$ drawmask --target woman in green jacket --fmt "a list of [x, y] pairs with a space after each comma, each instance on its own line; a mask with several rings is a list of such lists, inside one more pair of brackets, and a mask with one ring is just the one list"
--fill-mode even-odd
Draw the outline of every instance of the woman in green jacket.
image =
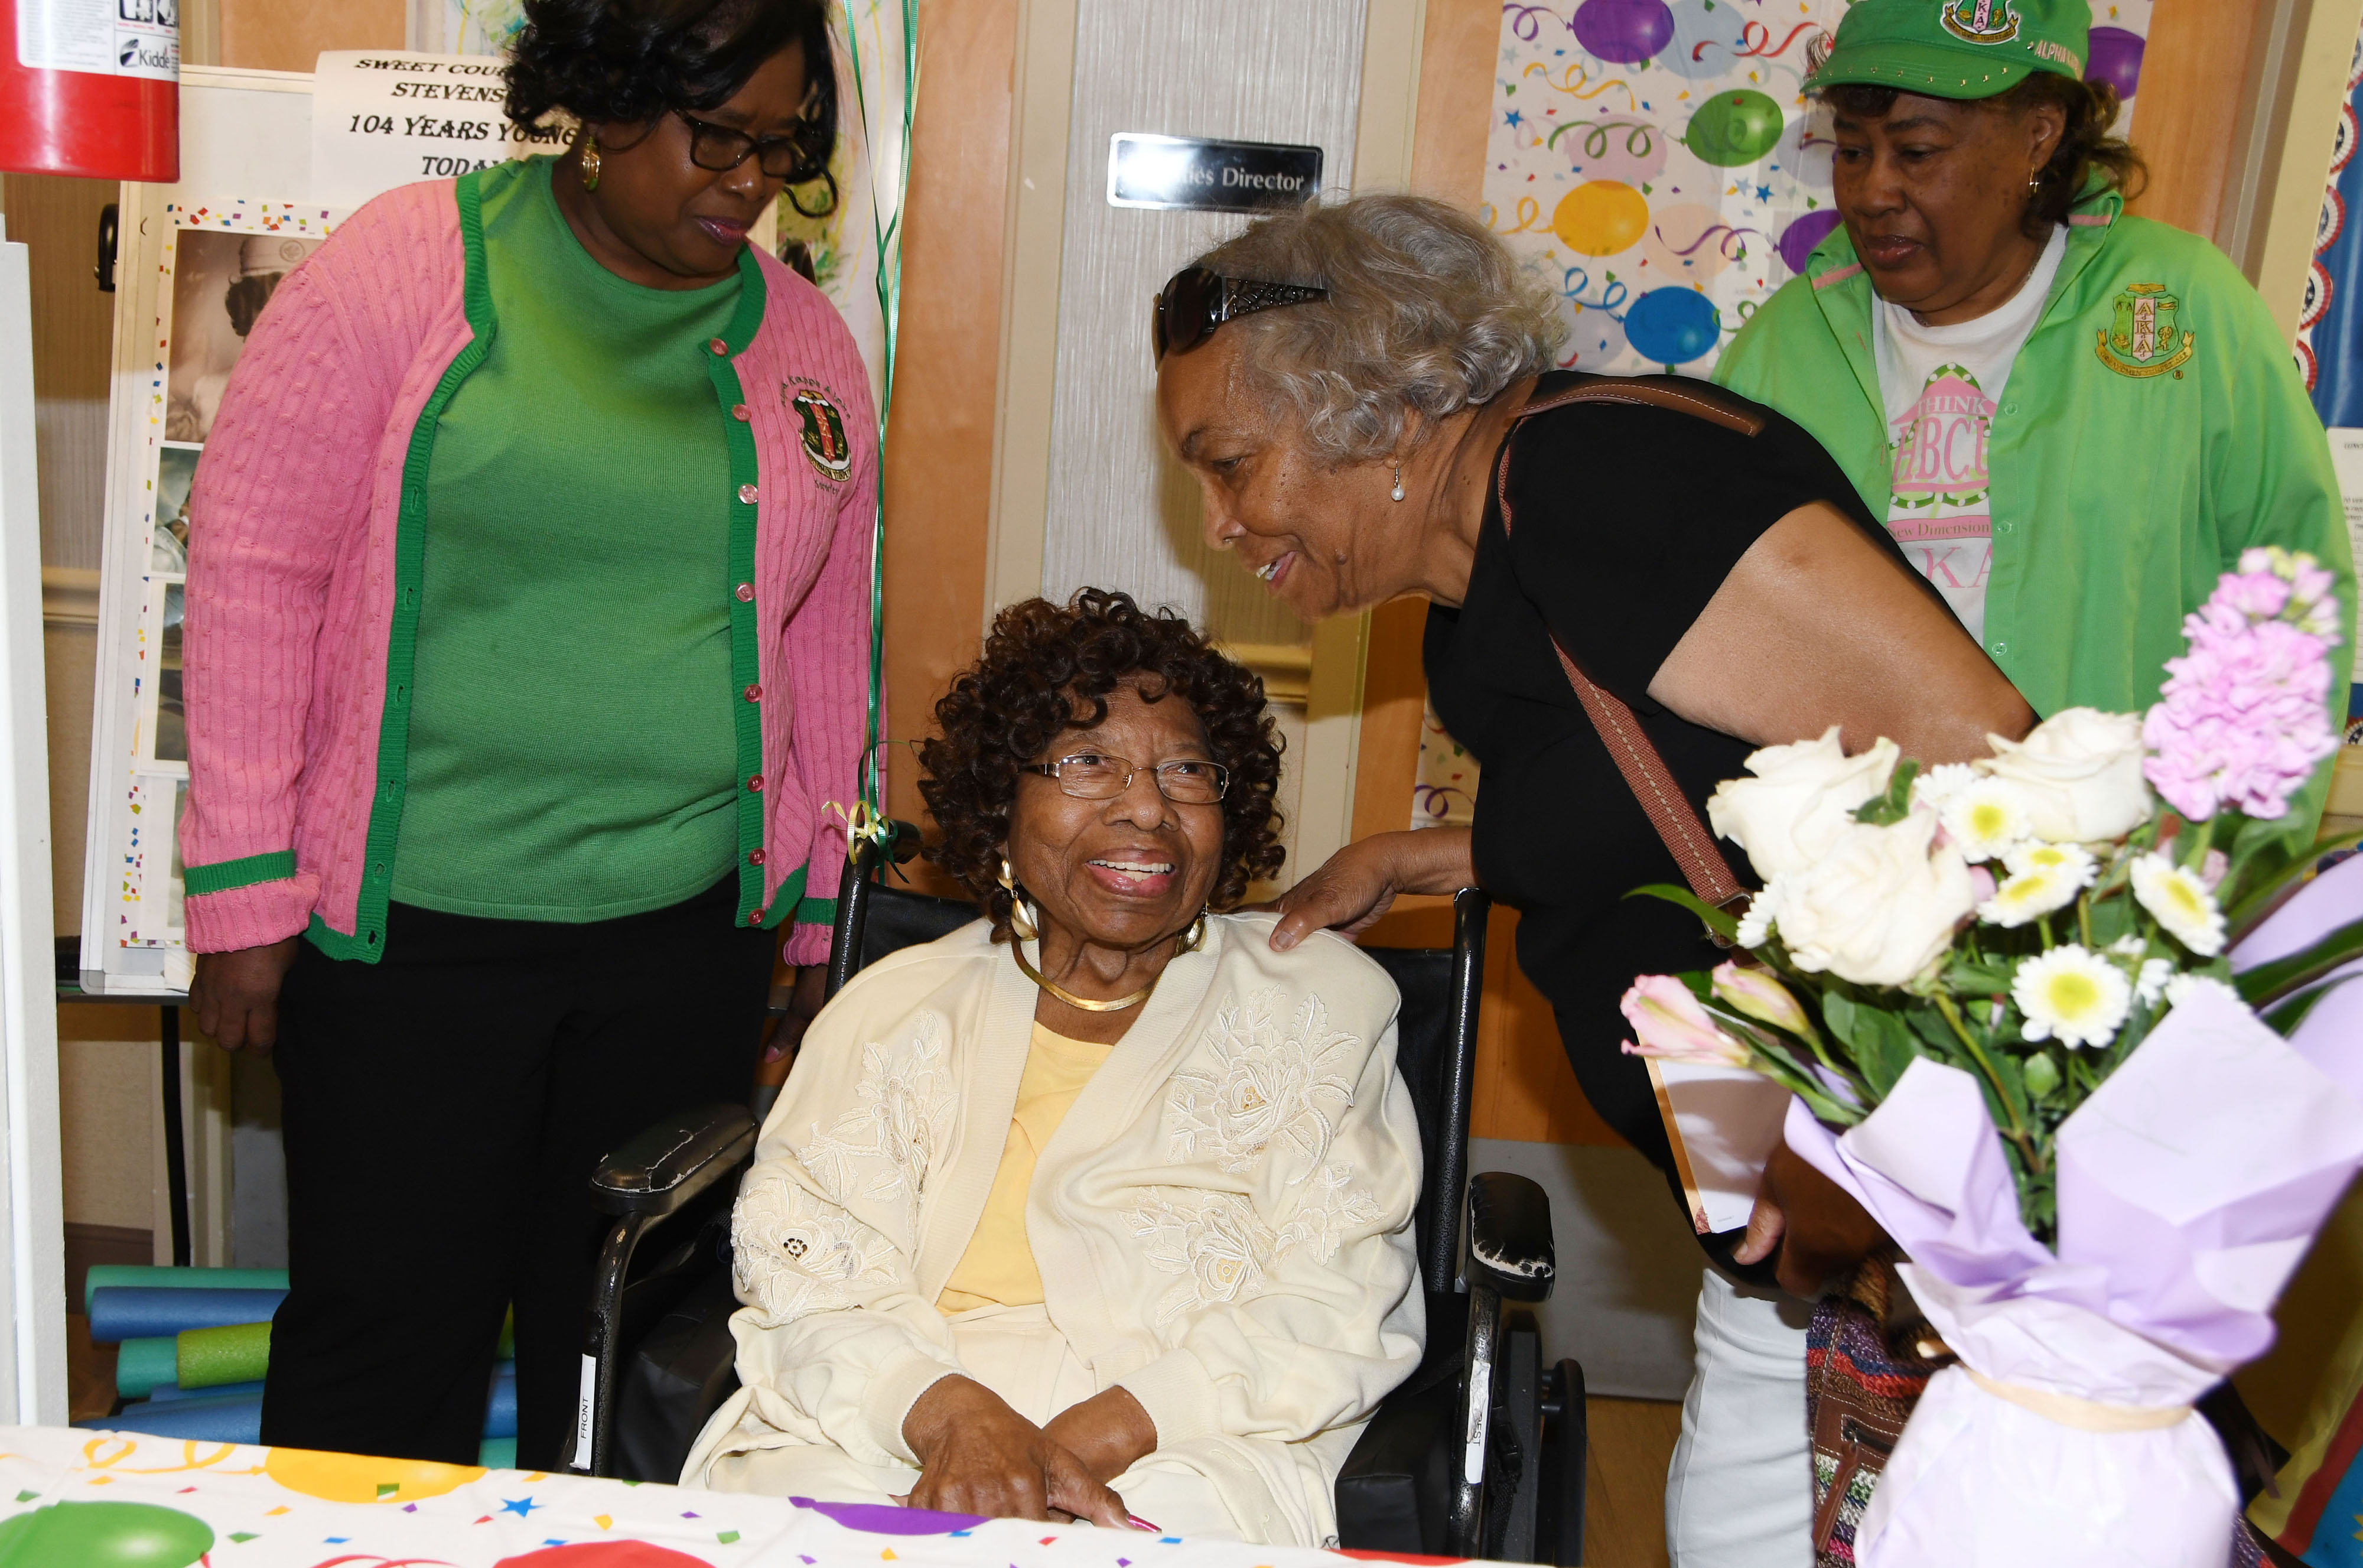
[[[2165, 660], [2181, 651], [2180, 622], [2246, 549], [2268, 544], [2310, 552], [2333, 571], [2351, 617], [2355, 589], [2341, 499], [2324, 432], [2293, 368], [2288, 342], [2253, 286], [2205, 239], [2124, 212], [2123, 183], [2140, 164], [2124, 142], [2109, 138], [2114, 93], [2080, 79], [2088, 38], [2085, 0], [2007, 0], [1991, 5], [1864, 0], [1848, 13], [1808, 86], [1835, 110], [1834, 195], [1843, 223], [1741, 331], [1716, 368], [1715, 380], [1797, 420], [1846, 469], [1868, 506], [2039, 715], [2075, 706], [2136, 711], [2156, 701]], [[2291, 829], [2310, 839], [2327, 788], [2328, 763], [2291, 812]], [[2343, 718], [2346, 683], [2331, 694]]]

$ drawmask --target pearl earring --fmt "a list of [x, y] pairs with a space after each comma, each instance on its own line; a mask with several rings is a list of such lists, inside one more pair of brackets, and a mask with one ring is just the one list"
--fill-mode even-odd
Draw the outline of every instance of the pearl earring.
[[1404, 500], [1405, 495], [1402, 480], [1402, 463], [1396, 462], [1394, 470], [1394, 478], [1391, 495], [1392, 501], [1399, 503]]

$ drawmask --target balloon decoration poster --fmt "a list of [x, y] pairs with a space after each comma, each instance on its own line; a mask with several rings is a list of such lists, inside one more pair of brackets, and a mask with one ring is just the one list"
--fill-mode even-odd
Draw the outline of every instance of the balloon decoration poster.
[[[1675, 373], [1703, 377], [1754, 310], [1792, 277], [1840, 221], [1832, 198], [1829, 115], [1808, 95], [1806, 79], [1815, 45], [1833, 37], [1849, 0], [1561, 0], [1558, 5], [1503, 5], [1480, 215], [1530, 273], [1549, 286], [1570, 329], [1559, 367], [1600, 373]], [[1427, 709], [1424, 720], [1410, 826], [1464, 825], [1472, 818], [1481, 770]], [[2115, 129], [2128, 131], [2153, 0], [2094, 4], [2085, 74], [2113, 85], [2124, 106]]]
[[[1610, 374], [1670, 371], [1703, 376], [1756, 307], [1800, 271], [1812, 250], [1839, 224], [1831, 195], [1828, 116], [1806, 94], [1809, 52], [1846, 15], [1847, 0], [1563, 0], [1553, 6], [1507, 4], [1503, 10], [1481, 215], [1533, 273], [1549, 284], [1571, 328], [1561, 366]], [[2151, 0], [2094, 5], [2087, 76], [2109, 81], [2131, 107], [2150, 18]]]

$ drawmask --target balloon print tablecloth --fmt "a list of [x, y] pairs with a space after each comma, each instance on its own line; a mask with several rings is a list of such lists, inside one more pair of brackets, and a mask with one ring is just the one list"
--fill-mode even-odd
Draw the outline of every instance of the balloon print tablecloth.
[[[1832, 204], [1827, 111], [1815, 111], [1803, 90], [1809, 49], [1845, 16], [1848, 0], [1559, 0], [1551, 5], [1504, 4], [1483, 186], [1485, 217], [1535, 275], [1547, 279], [1574, 329], [1563, 356], [1570, 367], [1618, 374], [1679, 369], [1703, 376], [1753, 308], [1792, 275], [1839, 220]], [[2096, 0], [2086, 72], [2133, 98], [2149, 23], [2151, 0]]]
[[817, 1504], [563, 1475], [60, 1429], [0, 1427], [0, 1568], [1340, 1568], [1340, 1555], [859, 1505]]

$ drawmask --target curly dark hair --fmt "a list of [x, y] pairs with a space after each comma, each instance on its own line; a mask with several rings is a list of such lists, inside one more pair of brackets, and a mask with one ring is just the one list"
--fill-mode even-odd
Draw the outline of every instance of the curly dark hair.
[[[642, 124], [669, 110], [713, 109], [738, 92], [761, 64], [793, 44], [801, 44], [814, 98], [795, 139], [801, 161], [786, 183], [797, 211], [818, 217], [834, 206], [835, 186], [827, 167], [838, 137], [837, 82], [825, 0], [524, 0], [524, 26], [515, 39], [505, 73], [507, 118], [528, 132], [554, 107], [584, 121]], [[828, 205], [807, 209], [794, 188], [826, 182]]]
[[[2085, 187], [2095, 170], [2102, 175], [2102, 189], [2115, 188], [2129, 199], [2138, 194], [2147, 181], [2147, 165], [2128, 141], [2108, 134], [2120, 108], [2116, 90], [2103, 82], [2076, 80], [2056, 72], [2038, 70], [2007, 91], [1976, 102], [1987, 110], [2018, 116], [2045, 104], [2058, 105], [2063, 114], [2063, 133], [2047, 163], [2036, 174], [2036, 188], [2021, 217], [2022, 233], [2030, 239], [2045, 239], [2085, 195]], [[1897, 88], [1852, 83], [1814, 90], [1808, 75], [1807, 90], [1849, 117], [1867, 119], [1883, 118], [1900, 95]], [[1826, 45], [1817, 39], [1808, 68], [1818, 68]]]
[[1277, 872], [1283, 859], [1275, 799], [1283, 742], [1268, 713], [1261, 678], [1218, 651], [1186, 620], [1166, 610], [1146, 613], [1126, 594], [1085, 587], [1064, 606], [1037, 598], [1009, 606], [998, 615], [978, 662], [959, 676], [934, 710], [942, 733], [921, 746], [921, 791], [942, 838], [926, 854], [973, 893], [999, 940], [1006, 936], [1011, 900], [996, 883], [1021, 767], [1039, 761], [1061, 730], [1104, 722], [1107, 695], [1120, 685], [1137, 684], [1148, 701], [1177, 695], [1196, 713], [1213, 759], [1227, 770], [1222, 865], [1208, 903], [1218, 910], [1237, 905], [1252, 880]]

